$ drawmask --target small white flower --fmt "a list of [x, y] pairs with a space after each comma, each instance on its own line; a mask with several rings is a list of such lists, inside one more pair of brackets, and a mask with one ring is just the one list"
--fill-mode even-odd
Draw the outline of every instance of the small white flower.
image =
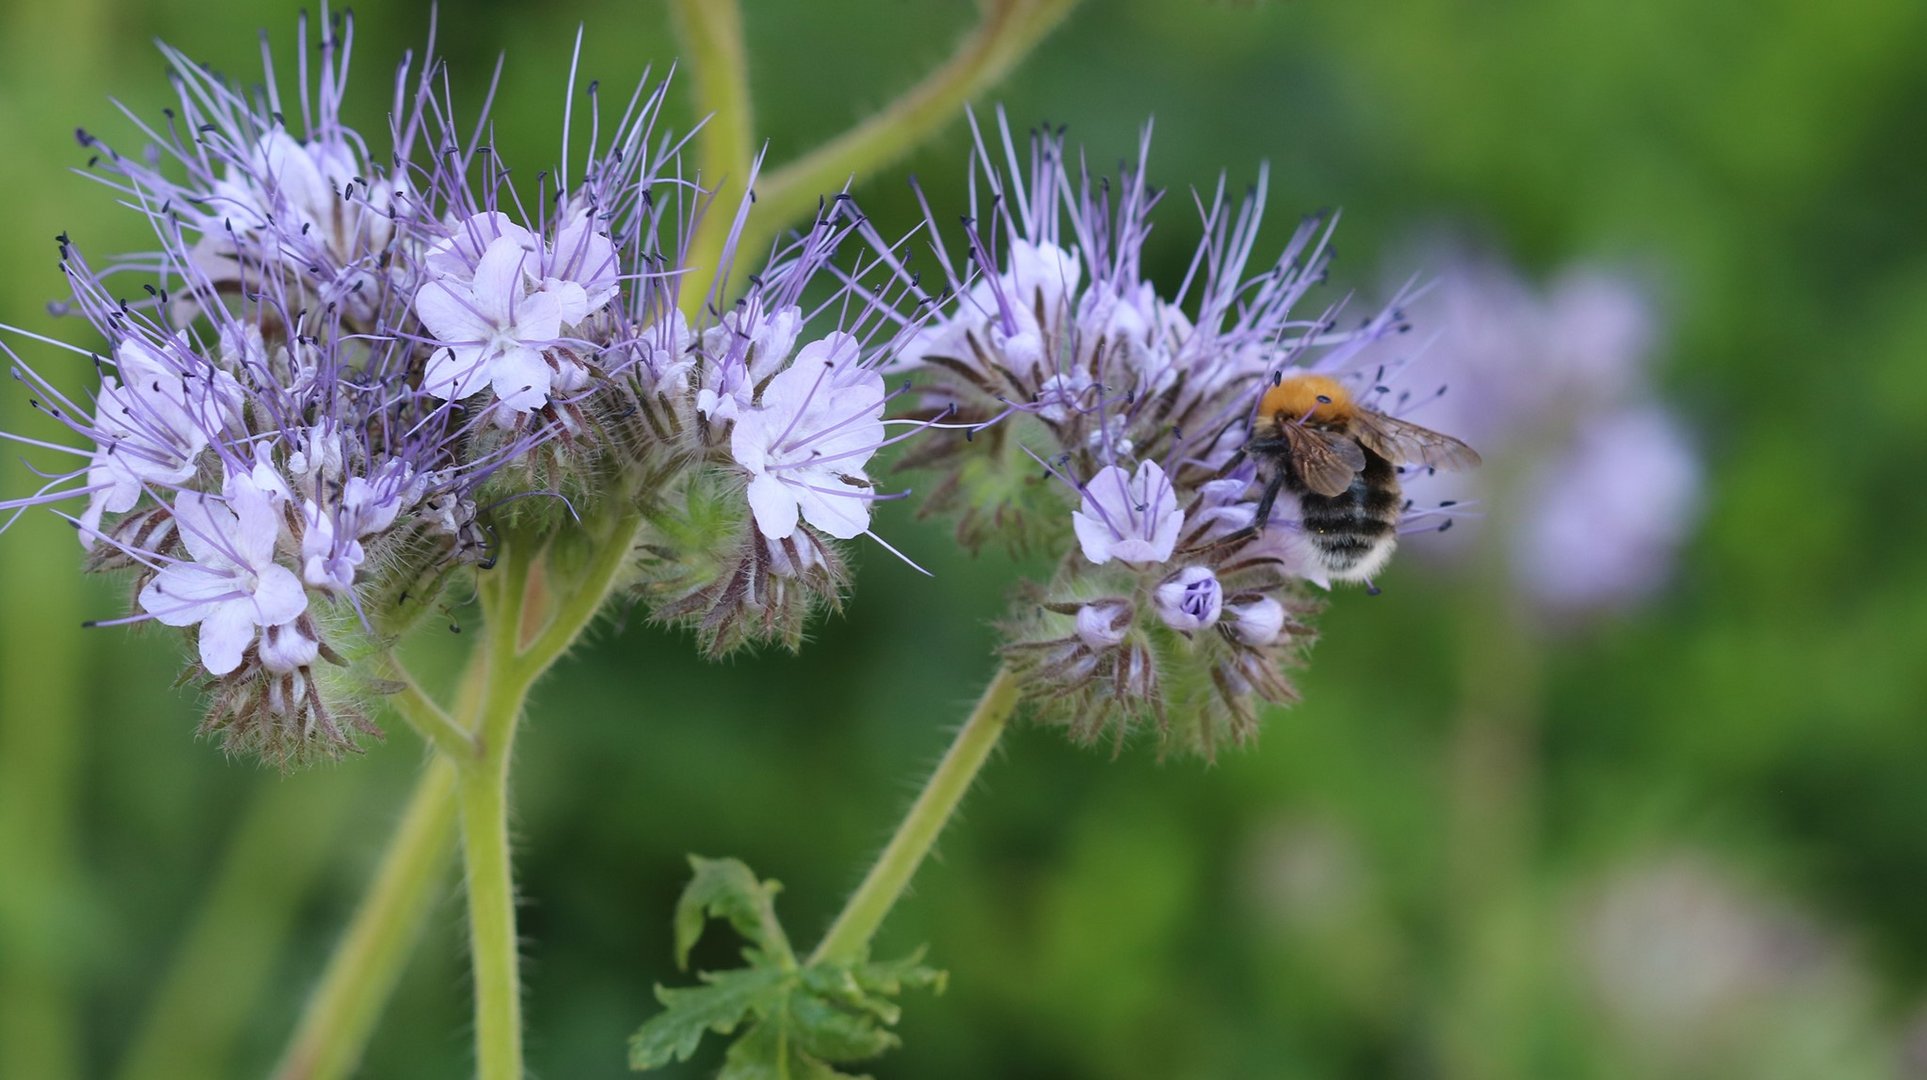
[[1159, 465], [1149, 460], [1140, 463], [1134, 476], [1115, 464], [1104, 468], [1085, 486], [1080, 510], [1073, 513], [1073, 526], [1085, 557], [1096, 565], [1115, 560], [1139, 567], [1161, 563], [1171, 557], [1185, 517], [1172, 485]]
[[146, 484], [179, 485], [192, 478], [212, 433], [224, 430], [238, 413], [241, 390], [226, 372], [211, 371], [191, 379], [152, 346], [130, 338], [116, 349], [115, 362], [119, 377], [103, 376], [97, 403], [94, 433], [98, 446], [88, 470], [89, 504], [80, 516], [82, 545], [92, 547], [103, 513], [122, 513], [135, 507]]
[[587, 212], [577, 211], [558, 230], [553, 248], [540, 268], [543, 289], [556, 294], [561, 301], [561, 317], [564, 325], [575, 325], [608, 305], [619, 293], [619, 263], [615, 246], [609, 236], [595, 228], [595, 221]]
[[1215, 574], [1205, 566], [1186, 567], [1158, 586], [1153, 595], [1154, 605], [1161, 619], [1174, 630], [1186, 633], [1210, 627], [1218, 621], [1223, 609], [1223, 589]]
[[298, 576], [273, 561], [281, 523], [269, 493], [256, 485], [250, 475], [231, 477], [224, 500], [193, 491], [181, 492], [173, 508], [180, 534], [192, 559], [167, 566], [143, 588], [138, 598], [142, 609], [167, 626], [199, 626], [199, 652], [206, 671], [219, 677], [237, 669], [259, 629], [291, 623], [307, 609], [307, 598]]
[[732, 421], [752, 404], [756, 386], [780, 369], [793, 350], [802, 325], [802, 312], [792, 305], [766, 314], [759, 301], [752, 301], [726, 314], [719, 324], [702, 333], [702, 354], [706, 357], [696, 403], [697, 410], [716, 424]]
[[284, 131], [276, 129], [263, 136], [240, 166], [231, 163], [208, 199], [210, 234], [220, 235], [230, 223], [238, 230], [262, 230], [274, 225], [293, 235], [314, 235], [326, 243], [333, 254], [345, 261], [360, 252], [377, 250], [387, 243], [394, 228], [388, 214], [400, 188], [385, 181], [368, 188], [365, 178], [369, 171], [344, 141], [303, 143]]
[[547, 405], [555, 372], [542, 353], [562, 332], [562, 303], [551, 293], [526, 291], [526, 267], [534, 255], [511, 234], [496, 237], [487, 244], [468, 281], [452, 273], [432, 280], [416, 294], [415, 309], [426, 327], [443, 346], [429, 361], [422, 389], [444, 400], [467, 398], [489, 385], [506, 408], [522, 414]]
[[1083, 296], [1077, 312], [1077, 331], [1093, 349], [1101, 341], [1106, 382], [1131, 386], [1138, 397], [1161, 393], [1177, 381], [1181, 366], [1174, 343], [1185, 341], [1194, 330], [1189, 320], [1179, 308], [1163, 301], [1150, 283], [1141, 281], [1118, 292], [1095, 288]]
[[862, 468], [883, 441], [884, 383], [880, 374], [857, 364], [860, 348], [854, 336], [838, 331], [802, 347], [792, 365], [769, 379], [758, 406], [740, 412], [731, 435], [731, 455], [752, 477], [746, 494], [760, 532], [771, 541], [790, 538], [801, 520], [837, 539], [849, 539], [865, 532], [869, 527], [871, 486]]
[[1275, 598], [1263, 596], [1249, 602], [1225, 605], [1224, 616], [1228, 621], [1233, 636], [1243, 644], [1255, 647], [1264, 647], [1274, 643], [1282, 633], [1286, 620], [1285, 608]]
[[332, 506], [312, 499], [302, 503], [303, 533], [301, 547], [304, 582], [311, 587], [344, 593], [352, 587], [357, 571], [367, 557], [360, 541], [391, 526], [416, 486], [406, 465], [392, 461], [375, 481], [357, 475], [346, 480]]
[[933, 322], [917, 332], [892, 364], [893, 371], [913, 367], [936, 355], [974, 364], [978, 362], [967, 338], [974, 332], [982, 334], [980, 341], [1021, 377], [1036, 382], [1056, 365], [1045, 349], [1046, 327], [1038, 318], [1039, 311], [1051, 323], [1063, 323], [1082, 280], [1082, 267], [1077, 255], [1053, 244], [1019, 239], [1010, 242], [1004, 269], [993, 281], [983, 277], [971, 286], [950, 317]]

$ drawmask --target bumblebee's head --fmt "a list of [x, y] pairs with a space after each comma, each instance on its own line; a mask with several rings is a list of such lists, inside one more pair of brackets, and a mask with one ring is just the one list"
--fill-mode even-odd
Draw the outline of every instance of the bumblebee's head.
[[1259, 411], [1261, 421], [1292, 423], [1303, 422], [1315, 425], [1330, 425], [1349, 419], [1355, 410], [1350, 393], [1338, 381], [1326, 376], [1310, 374], [1286, 375], [1266, 391], [1261, 400]]

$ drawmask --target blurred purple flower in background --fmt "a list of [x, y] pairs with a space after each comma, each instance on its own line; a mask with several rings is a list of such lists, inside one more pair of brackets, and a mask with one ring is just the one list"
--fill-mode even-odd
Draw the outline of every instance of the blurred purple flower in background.
[[[1513, 581], [1546, 614], [1568, 616], [1625, 607], [1651, 595], [1669, 580], [1678, 551], [1696, 523], [1702, 463], [1686, 425], [1652, 383], [1652, 363], [1661, 344], [1661, 320], [1648, 285], [1629, 273], [1583, 264], [1565, 269], [1541, 289], [1495, 257], [1457, 245], [1441, 245], [1419, 260], [1437, 283], [1410, 306], [1414, 316], [1435, 332], [1402, 359], [1414, 377], [1446, 385], [1451, 391], [1421, 405], [1420, 421], [1474, 443], [1489, 462], [1485, 471], [1414, 477], [1408, 487], [1421, 503], [1477, 504], [1485, 521], [1498, 524]], [[1423, 547], [1437, 564], [1461, 561], [1473, 549], [1476, 526]]]

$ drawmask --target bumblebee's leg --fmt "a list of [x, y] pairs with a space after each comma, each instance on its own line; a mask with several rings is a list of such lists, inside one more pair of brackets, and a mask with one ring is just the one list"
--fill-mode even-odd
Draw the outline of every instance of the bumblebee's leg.
[[1225, 478], [1247, 458], [1246, 450], [1241, 448], [1229, 459], [1225, 465], [1210, 475], [1213, 480]]
[[1256, 533], [1262, 533], [1268, 522], [1274, 504], [1285, 483], [1285, 470], [1281, 467], [1275, 471], [1268, 481], [1257, 506], [1250, 529]]

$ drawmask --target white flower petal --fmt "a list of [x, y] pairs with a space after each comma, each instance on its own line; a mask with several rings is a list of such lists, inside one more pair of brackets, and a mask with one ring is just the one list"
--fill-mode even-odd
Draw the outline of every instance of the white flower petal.
[[414, 310], [435, 340], [456, 344], [483, 341], [493, 334], [495, 327], [477, 307], [473, 292], [461, 282], [450, 279], [439, 279], [425, 283], [415, 296]]
[[255, 640], [256, 628], [250, 605], [244, 602], [230, 602], [215, 606], [201, 623], [199, 631], [199, 651], [203, 665], [209, 673], [218, 676], [227, 674], [239, 667], [246, 649]]
[[[850, 539], [865, 532], [869, 528], [870, 508], [867, 489], [849, 485], [833, 478], [823, 477], [828, 482], [820, 482], [817, 476], [802, 478], [809, 486], [799, 483], [792, 486], [804, 520], [821, 531], [837, 539]], [[850, 492], [848, 496], [827, 494], [830, 489]]]
[[174, 513], [180, 535], [188, 551], [196, 563], [218, 569], [235, 567], [231, 542], [228, 537], [238, 529], [235, 514], [220, 500], [199, 492], [183, 491], [176, 499]]
[[525, 412], [540, 408], [548, 402], [553, 372], [538, 350], [519, 345], [502, 350], [489, 366], [492, 387], [504, 406], [512, 411]]
[[482, 361], [483, 351], [480, 347], [469, 346], [458, 348], [446, 348], [438, 351], [430, 359], [425, 370], [422, 387], [424, 391], [443, 400], [457, 400], [469, 397], [478, 392], [488, 383], [488, 368]]
[[766, 539], [773, 540], [786, 539], [794, 533], [798, 525], [800, 510], [797, 497], [791, 488], [768, 473], [753, 478], [748, 486], [747, 498], [759, 530]]
[[186, 626], [199, 622], [239, 592], [234, 576], [192, 563], [182, 563], [166, 567], [143, 587], [138, 598], [141, 609], [166, 626]]
[[259, 573], [259, 579], [252, 601], [252, 618], [258, 625], [267, 626], [281, 625], [294, 620], [307, 609], [307, 596], [300, 580], [293, 572], [279, 565], [269, 565]]
[[1100, 565], [1112, 559], [1111, 548], [1115, 538], [1110, 528], [1100, 520], [1079, 511], [1072, 514], [1074, 531], [1084, 555], [1091, 563]]

